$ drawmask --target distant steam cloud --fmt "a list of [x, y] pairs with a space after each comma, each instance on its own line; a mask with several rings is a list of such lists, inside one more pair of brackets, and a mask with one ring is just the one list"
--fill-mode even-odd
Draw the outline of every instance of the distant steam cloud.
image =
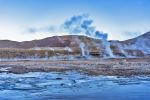
[[62, 26], [65, 30], [67, 32], [70, 34], [77, 34], [84, 35], [97, 38], [103, 39], [107, 39], [107, 37], [108, 37], [106, 33], [101, 32], [97, 30], [96, 30], [94, 26], [92, 26], [93, 20], [89, 19], [89, 15], [87, 14], [81, 14], [83, 15], [74, 16], [67, 20], [66, 20]]
[[47, 32], [45, 33], [50, 32], [56, 32], [57, 28], [56, 30], [57, 27], [53, 26], [50, 26], [46, 27], [39, 27], [41, 28], [37, 27], [31, 27], [27, 29], [26, 29], [25, 33], [32, 33], [30, 34], [38, 33], [42, 33]]
[[55, 33], [54, 36], [57, 32], [57, 34], [61, 34], [63, 33], [73, 35], [73, 34], [76, 35], [84, 35], [89, 36], [95, 38], [103, 39], [107, 40], [108, 36], [107, 33], [104, 33], [100, 31], [96, 30], [96, 29], [93, 25], [92, 27], [93, 20], [89, 18], [89, 15], [87, 14], [83, 14], [75, 16], [74, 16], [69, 19], [66, 20], [63, 24], [59, 26], [55, 26], [51, 25], [47, 27], [39, 27], [41, 28], [33, 27], [29, 28], [24, 32], [27, 33], [32, 33], [30, 34], [39, 33]]

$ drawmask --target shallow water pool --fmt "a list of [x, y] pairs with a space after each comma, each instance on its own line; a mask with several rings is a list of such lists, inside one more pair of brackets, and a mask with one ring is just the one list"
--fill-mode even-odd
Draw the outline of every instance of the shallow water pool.
[[2, 73], [0, 75], [0, 100], [150, 100], [150, 77], [148, 76], [141, 76], [131, 77], [125, 78], [127, 77], [106, 76], [89, 76], [75, 72], [68, 72], [60, 73], [56, 72], [46, 73], [35, 72], [33, 73], [20, 74]]

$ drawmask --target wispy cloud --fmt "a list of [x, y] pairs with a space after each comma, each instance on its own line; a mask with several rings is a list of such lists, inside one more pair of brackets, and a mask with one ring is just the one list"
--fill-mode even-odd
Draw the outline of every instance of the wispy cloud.
[[58, 30], [56, 26], [48, 26], [46, 27], [30, 27], [26, 29], [24, 33], [30, 34], [43, 33], [54, 32], [55, 34], [56, 30]]

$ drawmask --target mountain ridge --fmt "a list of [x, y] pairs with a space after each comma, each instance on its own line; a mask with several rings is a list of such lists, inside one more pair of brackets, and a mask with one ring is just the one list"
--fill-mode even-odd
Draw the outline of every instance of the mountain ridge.
[[[4, 57], [10, 55], [14, 57], [14, 56], [18, 55], [19, 57], [23, 55], [22, 53], [24, 53], [24, 55], [30, 55], [31, 51], [28, 51], [29, 50], [49, 50], [46, 52], [51, 52], [48, 54], [53, 55], [55, 50], [55, 55], [59, 56], [62, 55], [68, 55], [68, 52], [72, 55], [90, 56], [91, 55], [103, 57], [145, 57], [149, 57], [150, 55], [150, 41], [149, 43], [150, 37], [150, 32], [147, 32], [137, 37], [123, 41], [114, 41], [116, 40], [106, 41], [101, 39], [93, 38], [87, 36], [77, 35], [70, 35], [58, 36], [48, 37], [43, 39], [28, 41], [19, 42], [15, 41], [7, 40], [0, 40], [0, 52], [2, 56], [7, 50], [7, 54], [9, 54], [4, 56]], [[32, 57], [34, 56], [41, 55], [41, 52], [39, 51], [32, 51]], [[27, 51], [20, 51], [17, 50], [24, 49]], [[13, 50], [11, 49], [15, 49], [18, 51], [11, 51]], [[45, 54], [43, 51], [42, 55], [45, 55], [46, 51]]]

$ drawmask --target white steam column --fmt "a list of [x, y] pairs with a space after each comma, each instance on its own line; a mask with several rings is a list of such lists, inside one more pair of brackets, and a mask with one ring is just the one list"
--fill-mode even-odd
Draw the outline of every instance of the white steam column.
[[86, 56], [85, 51], [84, 47], [85, 49], [85, 44], [83, 42], [81, 43], [80, 44], [81, 56], [84, 57]]

